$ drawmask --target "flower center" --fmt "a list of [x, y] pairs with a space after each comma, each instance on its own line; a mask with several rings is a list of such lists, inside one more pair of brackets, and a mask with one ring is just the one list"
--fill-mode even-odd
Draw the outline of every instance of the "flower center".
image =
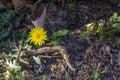
[[36, 34], [36, 38], [40, 38], [40, 34]]

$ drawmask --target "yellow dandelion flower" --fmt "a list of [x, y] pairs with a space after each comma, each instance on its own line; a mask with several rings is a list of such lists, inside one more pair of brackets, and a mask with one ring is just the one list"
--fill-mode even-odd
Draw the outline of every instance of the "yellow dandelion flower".
[[45, 28], [38, 27], [36, 27], [32, 29], [29, 34], [30, 38], [29, 37], [30, 41], [31, 42], [35, 45], [38, 46], [40, 46], [45, 43], [45, 40], [47, 40], [47, 32], [43, 29]]

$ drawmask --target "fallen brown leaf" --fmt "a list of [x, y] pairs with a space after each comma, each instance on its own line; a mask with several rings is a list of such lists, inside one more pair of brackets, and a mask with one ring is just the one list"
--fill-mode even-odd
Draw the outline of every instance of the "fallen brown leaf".
[[12, 4], [13, 4], [15, 10], [19, 10], [21, 7], [21, 1], [19, 0], [12, 0]]
[[46, 8], [44, 8], [44, 10], [41, 16], [36, 19], [35, 21], [31, 21], [35, 27], [43, 27], [45, 23], [46, 13]]
[[26, 0], [12, 0], [12, 3], [16, 12], [17, 11], [20, 10], [23, 6], [24, 8], [25, 2]]

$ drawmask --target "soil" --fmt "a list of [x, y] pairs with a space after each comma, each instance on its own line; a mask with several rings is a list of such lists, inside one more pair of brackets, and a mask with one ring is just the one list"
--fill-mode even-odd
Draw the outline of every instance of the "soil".
[[[55, 1], [46, 1], [38, 4], [41, 5], [45, 5], [47, 10], [47, 14], [46, 19], [45, 28], [48, 32], [49, 35], [55, 31], [63, 29], [67, 29], [69, 30], [69, 34], [68, 35], [61, 38], [60, 37], [61, 43], [61, 45], [65, 47], [68, 51], [70, 62], [75, 68], [77, 70], [73, 73], [68, 67], [62, 58], [54, 58], [50, 59], [46, 58], [41, 58], [42, 65], [36, 65], [32, 60], [30, 64], [31, 65], [25, 66], [22, 67], [28, 71], [28, 75], [27, 80], [31, 80], [32, 76], [33, 75], [39, 79], [37, 80], [41, 80], [39, 76], [43, 74], [47, 76], [47, 80], [93, 80], [92, 75], [94, 70], [97, 70], [99, 74], [99, 80], [120, 80], [120, 46], [116, 45], [111, 41], [101, 41], [97, 39], [99, 38], [93, 37], [92, 37], [88, 39], [81, 36], [82, 32], [85, 28], [84, 25], [91, 22], [104, 20], [102, 21], [108, 21], [110, 16], [115, 12], [119, 12], [117, 13], [120, 14], [120, 7], [115, 3], [107, 1], [97, 0], [84, 0], [68, 1], [62, 1], [64, 2], [60, 1], [61, 2]], [[70, 3], [74, 3], [75, 7], [73, 11], [69, 10], [68, 5]], [[117, 35], [115, 40], [120, 40], [120, 35]], [[36, 13], [36, 17], [38, 17], [40, 13]]]
[[[81, 35], [81, 32], [85, 29], [84, 25], [91, 22], [103, 20], [106, 21], [108, 21], [110, 16], [115, 12], [116, 12], [120, 13], [119, 11], [120, 9], [116, 4], [111, 2], [94, 1], [90, 1], [84, 0], [86, 1], [73, 1], [72, 3], [76, 4], [75, 5], [75, 9], [72, 11], [70, 11], [67, 5], [72, 2], [68, 1], [61, 3], [59, 2], [55, 2], [49, 1], [51, 2], [46, 2], [47, 4], [47, 17], [45, 27], [49, 32], [49, 34], [50, 34], [55, 31], [62, 29], [67, 29], [69, 30], [69, 34], [66, 36], [61, 38], [62, 43], [63, 44], [61, 45], [66, 47], [68, 51], [69, 57], [71, 63], [76, 69], [75, 73], [71, 71], [64, 62], [64, 60], [60, 59], [43, 59], [44, 62], [43, 63], [42, 68], [44, 68], [42, 72], [38, 72], [46, 75], [48, 80], [92, 80], [92, 74], [94, 70], [97, 70], [99, 73], [99, 80], [120, 80], [120, 64], [119, 66], [120, 61], [118, 60], [119, 58], [120, 51], [120, 47], [117, 46], [112, 43], [112, 41], [101, 41], [94, 37], [90, 39], [83, 38]], [[117, 38], [119, 39], [120, 37], [118, 36]]]

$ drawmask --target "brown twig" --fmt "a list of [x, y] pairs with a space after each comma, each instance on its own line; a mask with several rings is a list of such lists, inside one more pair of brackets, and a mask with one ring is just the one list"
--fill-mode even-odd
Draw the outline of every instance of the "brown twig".
[[60, 56], [51, 56], [45, 55], [47, 56], [43, 55], [39, 55], [40, 58], [50, 58], [48, 59], [55, 58], [60, 58]]
[[36, 5], [42, 1], [43, 0], [39, 0], [32, 5]]
[[23, 40], [21, 40], [19, 44], [18, 53], [18, 55], [16, 59], [17, 63], [19, 61], [21, 56], [20, 57], [21, 53]]
[[75, 68], [70, 64], [67, 51], [65, 47], [61, 46], [54, 46], [50, 47], [45, 47], [35, 50], [33, 50], [25, 51], [26, 56], [27, 55], [39, 55], [47, 53], [51, 54], [52, 53], [59, 52], [63, 57], [63, 58], [68, 66], [72, 71], [75, 71]]

